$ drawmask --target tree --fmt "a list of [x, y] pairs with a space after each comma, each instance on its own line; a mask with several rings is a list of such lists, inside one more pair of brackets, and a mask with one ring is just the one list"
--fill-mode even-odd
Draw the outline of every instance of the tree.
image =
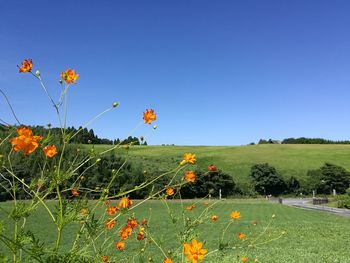
[[286, 184], [281, 176], [279, 175], [274, 167], [268, 165], [268, 162], [263, 164], [256, 164], [251, 167], [250, 175], [252, 178], [252, 183], [255, 189], [259, 194], [268, 195], [270, 194], [274, 196], [277, 196], [283, 193], [287, 189]]
[[198, 170], [196, 172], [196, 179], [195, 183], [189, 183], [185, 185], [181, 189], [181, 196], [184, 198], [195, 198], [195, 197], [199, 198], [207, 196], [209, 194], [214, 197], [218, 197], [221, 188], [221, 193], [224, 198], [235, 193], [240, 193], [231, 175], [224, 173], [221, 170], [205, 172]]
[[300, 188], [300, 183], [295, 177], [291, 176], [287, 181], [286, 183], [288, 191], [288, 192], [292, 193], [296, 193]]
[[325, 163], [321, 168], [314, 170], [309, 170], [307, 174], [310, 186], [320, 194], [331, 194], [334, 188], [338, 193], [343, 194], [349, 186], [350, 178], [350, 173], [343, 168], [343, 167], [328, 163]]

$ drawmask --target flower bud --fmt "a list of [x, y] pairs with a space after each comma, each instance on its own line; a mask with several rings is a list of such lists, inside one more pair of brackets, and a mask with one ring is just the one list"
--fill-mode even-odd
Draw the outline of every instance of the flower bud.
[[157, 129], [157, 125], [154, 125], [153, 128], [154, 130]]
[[36, 76], [39, 77], [41, 76], [39, 75], [41, 75], [39, 70], [38, 69], [35, 73]]
[[61, 78], [59, 81], [59, 84], [62, 84], [63, 82]]
[[114, 102], [112, 106], [114, 108], [118, 106], [119, 106], [119, 102]]

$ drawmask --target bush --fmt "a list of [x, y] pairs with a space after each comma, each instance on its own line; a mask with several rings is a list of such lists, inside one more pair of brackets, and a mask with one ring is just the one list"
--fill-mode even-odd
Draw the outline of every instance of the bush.
[[252, 183], [255, 189], [259, 194], [266, 195], [270, 195], [277, 196], [285, 192], [287, 186], [282, 177], [279, 175], [274, 167], [268, 165], [268, 162], [263, 164], [257, 164], [252, 166], [251, 169], [250, 175], [252, 178]]
[[203, 171], [197, 170], [196, 172], [197, 178], [195, 183], [188, 184], [184, 185], [181, 189], [181, 196], [184, 198], [199, 198], [207, 196], [210, 194], [213, 197], [218, 197], [221, 188], [222, 197], [226, 197], [234, 194], [235, 193], [240, 193], [231, 175], [224, 173], [221, 170], [204, 172]]
[[339, 195], [341, 196], [337, 196], [337, 207], [340, 208], [345, 208], [350, 209], [350, 195]]
[[338, 194], [344, 194], [349, 184], [350, 178], [350, 173], [343, 168], [343, 167], [328, 163], [325, 163], [321, 168], [314, 170], [308, 170], [307, 174], [310, 187], [315, 190], [319, 194], [331, 194], [334, 188]]

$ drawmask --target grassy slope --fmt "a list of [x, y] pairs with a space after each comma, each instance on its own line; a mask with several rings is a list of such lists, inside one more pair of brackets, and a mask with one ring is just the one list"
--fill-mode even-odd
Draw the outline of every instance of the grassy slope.
[[[307, 170], [319, 168], [323, 163], [328, 162], [343, 166], [350, 170], [350, 145], [255, 145], [253, 146], [237, 146], [233, 147], [225, 146], [221, 147], [211, 146], [149, 146], [145, 147], [135, 146], [130, 148], [129, 152], [131, 159], [141, 162], [147, 167], [156, 167], [162, 170], [167, 170], [178, 162], [185, 152], [191, 152], [197, 154], [198, 164], [203, 170], [210, 164], [214, 164], [224, 171], [232, 175], [241, 184], [248, 183], [248, 177], [250, 168], [253, 164], [266, 162], [275, 167], [283, 176], [287, 177], [294, 176], [300, 179], [305, 178]], [[95, 146], [98, 151], [110, 146], [101, 145]], [[125, 149], [119, 152], [124, 153]]]
[[[258, 256], [259, 262], [298, 263], [340, 262], [345, 263], [350, 261], [350, 241], [349, 237], [350, 223], [349, 219], [314, 211], [308, 211], [276, 204], [270, 204], [263, 201], [241, 200], [229, 200], [218, 204], [210, 214], [218, 214], [219, 220], [213, 224], [208, 218], [205, 224], [199, 228], [198, 240], [205, 241], [205, 246], [209, 252], [217, 248], [217, 241], [220, 235], [220, 230], [226, 226], [231, 211], [236, 210], [241, 211], [242, 217], [232, 227], [225, 240], [234, 239], [237, 232], [249, 233], [251, 228], [252, 235], [246, 237], [251, 240], [258, 236], [270, 219], [273, 213], [277, 216], [272, 227], [265, 233], [275, 236], [284, 231], [288, 233], [277, 241], [265, 244], [258, 248], [253, 248], [242, 253], [252, 258]], [[173, 226], [162, 203], [158, 201], [152, 201], [134, 210], [136, 218], [149, 217], [149, 209], [152, 208], [152, 218], [150, 222], [150, 229], [157, 241], [161, 243], [165, 251], [181, 247], [173, 231], [174, 227], [181, 227], [181, 221]], [[56, 237], [55, 229], [49, 225], [50, 219], [43, 209], [39, 209], [28, 221], [31, 230], [38, 234], [46, 244], [53, 244]], [[109, 233], [113, 236], [111, 241], [110, 256], [117, 257], [122, 254], [114, 249], [114, 242], [118, 240], [116, 228]], [[145, 258], [152, 256], [156, 262], [162, 262], [162, 255], [155, 247], [145, 252]], [[233, 258], [225, 260], [216, 256], [211, 256], [204, 262], [235, 262]], [[195, 214], [199, 214], [204, 208], [201, 201], [192, 212], [185, 212], [186, 216], [191, 217]], [[133, 236], [127, 243], [128, 248], [127, 252], [137, 248], [139, 244]], [[178, 201], [168, 203], [179, 217], [182, 208]], [[0, 221], [5, 220], [6, 232], [11, 233], [11, 226], [3, 213], [0, 213]], [[12, 202], [0, 203], [5, 210], [11, 210]], [[125, 218], [118, 220], [117, 228], [125, 224]], [[70, 242], [64, 238], [63, 243], [68, 250]], [[254, 228], [251, 224], [253, 220], [258, 220], [258, 226]], [[6, 249], [0, 245], [0, 252]], [[68, 228], [66, 232], [72, 237]], [[178, 257], [175, 262], [181, 262]]]

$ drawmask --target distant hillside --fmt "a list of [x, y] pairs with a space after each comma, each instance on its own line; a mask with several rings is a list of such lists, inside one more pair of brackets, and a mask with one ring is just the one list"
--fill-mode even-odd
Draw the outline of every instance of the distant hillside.
[[[181, 160], [183, 153], [189, 152], [196, 153], [198, 160], [198, 166], [204, 169], [211, 164], [215, 164], [219, 168], [232, 175], [240, 185], [245, 185], [249, 183], [249, 172], [252, 165], [258, 163], [268, 163], [273, 166], [286, 178], [294, 176], [302, 181], [306, 176], [306, 172], [310, 169], [315, 169], [328, 162], [342, 166], [350, 171], [350, 145], [319, 145], [313, 144], [309, 145], [303, 144], [264, 144], [262, 145], [236, 146], [237, 147], [225, 146], [220, 147], [214, 146], [134, 146], [130, 147], [129, 154], [131, 159], [142, 164], [145, 169], [153, 169], [166, 170], [174, 166]], [[96, 145], [94, 149], [101, 150], [111, 146], [101, 145]], [[126, 149], [120, 149], [117, 154], [124, 154]]]

